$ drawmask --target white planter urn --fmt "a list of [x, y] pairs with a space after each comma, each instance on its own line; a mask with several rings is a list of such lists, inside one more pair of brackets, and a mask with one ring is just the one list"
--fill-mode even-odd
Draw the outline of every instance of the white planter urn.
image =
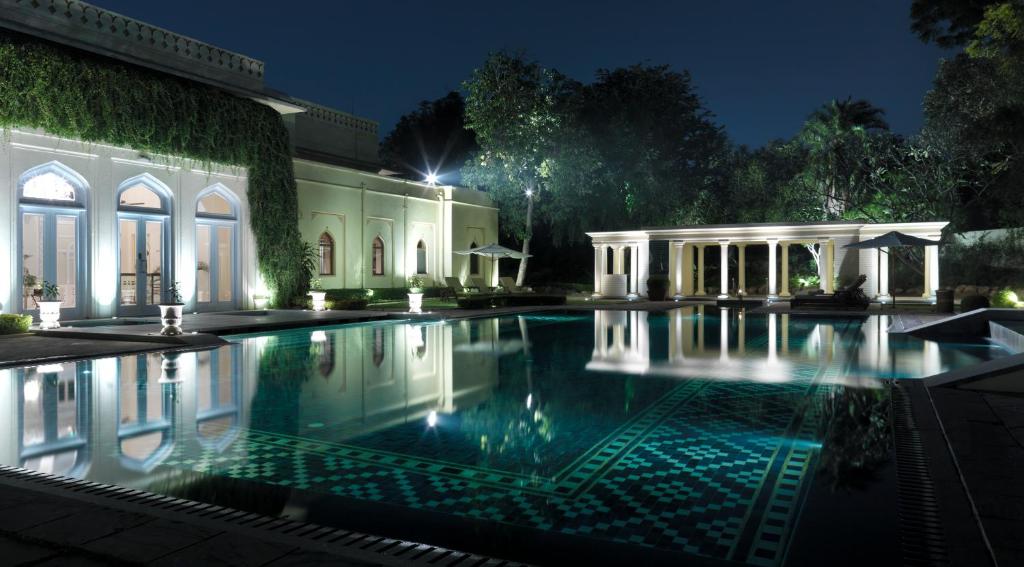
[[325, 303], [326, 291], [310, 291], [309, 294], [313, 300], [311, 302], [313, 311], [326, 311]]
[[422, 313], [422, 303], [423, 293], [408, 293], [409, 313]]
[[178, 383], [182, 381], [181, 377], [178, 374], [178, 366], [177, 364], [180, 353], [166, 353], [161, 355], [162, 359], [161, 370], [161, 376], [158, 383], [169, 384]]
[[40, 329], [54, 329], [60, 327], [59, 320], [62, 301], [58, 300], [54, 301], [38, 301], [39, 309]]
[[161, 319], [163, 326], [160, 334], [164, 336], [175, 336], [183, 334], [181, 326], [182, 318], [183, 304], [160, 304], [159, 306]]

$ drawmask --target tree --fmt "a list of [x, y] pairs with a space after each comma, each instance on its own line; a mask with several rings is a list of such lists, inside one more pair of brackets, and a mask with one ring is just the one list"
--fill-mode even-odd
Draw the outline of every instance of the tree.
[[535, 203], [548, 199], [549, 181], [556, 164], [557, 141], [562, 123], [561, 106], [575, 85], [556, 71], [543, 68], [538, 63], [525, 60], [522, 55], [499, 52], [490, 55], [463, 85], [467, 93], [465, 114], [467, 127], [475, 132], [480, 149], [462, 171], [464, 181], [474, 186], [485, 188], [499, 206], [503, 226], [521, 240], [524, 257], [520, 261], [516, 285], [524, 285], [532, 234]]
[[854, 100], [848, 98], [844, 101], [833, 100], [812, 113], [798, 136], [798, 140], [808, 151], [808, 172], [822, 199], [822, 210], [825, 220], [841, 218], [853, 196], [861, 169], [860, 162], [871, 134], [888, 129], [883, 110], [872, 105], [866, 100]]
[[[458, 184], [458, 170], [478, 148], [473, 130], [466, 129], [464, 121], [464, 100], [458, 92], [451, 92], [442, 98], [432, 101], [422, 101], [416, 110], [401, 117], [395, 127], [383, 140], [380, 151], [382, 161], [386, 167], [417, 179], [423, 179], [434, 173], [447, 183]], [[446, 165], [453, 165], [451, 173], [445, 170]]]
[[667, 66], [633, 65], [625, 68], [598, 70], [596, 80], [579, 90], [572, 127], [581, 131], [594, 150], [603, 171], [591, 181], [597, 184], [601, 199], [597, 202], [599, 214], [588, 211], [591, 226], [606, 230], [637, 226], [667, 224], [679, 216], [691, 215], [701, 210], [697, 205], [706, 192], [716, 193], [725, 187], [725, 167], [730, 152], [726, 137], [696, 93], [689, 72], [674, 72]]
[[960, 46], [966, 43], [973, 37], [975, 29], [984, 17], [986, 8], [992, 5], [999, 4], [1001, 0], [914, 0], [911, 6], [911, 28], [923, 42], [934, 42], [941, 47], [948, 48]]

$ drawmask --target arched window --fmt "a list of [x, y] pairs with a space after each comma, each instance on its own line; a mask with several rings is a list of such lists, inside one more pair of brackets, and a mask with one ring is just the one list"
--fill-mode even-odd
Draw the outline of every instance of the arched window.
[[[475, 254], [469, 254], [470, 261], [470, 275], [477, 276], [475, 275], [480, 275], [480, 259], [479, 255]], [[474, 240], [469, 247], [472, 249], [478, 248], [478, 245]]]
[[227, 188], [219, 183], [201, 193], [196, 204], [196, 301], [199, 310], [209, 311], [235, 308], [238, 294], [236, 288], [238, 280], [235, 276], [237, 269], [237, 230], [238, 208], [234, 199]]
[[419, 240], [416, 249], [416, 274], [427, 274], [427, 251], [425, 242], [423, 240]]
[[319, 238], [319, 275], [334, 275], [335, 271], [334, 252], [335, 254], [335, 243], [333, 237], [327, 232], [323, 232]]
[[384, 241], [379, 235], [374, 238], [372, 245], [372, 275], [376, 276], [380, 276], [384, 275]]
[[163, 291], [171, 276], [166, 273], [165, 267], [170, 267], [170, 189], [148, 172], [131, 178], [121, 183], [117, 192], [118, 212], [118, 256], [119, 274], [118, 297], [119, 315], [138, 315], [146, 311], [155, 312], [155, 307], [163, 298]]
[[63, 317], [74, 318], [80, 314], [82, 291], [86, 282], [82, 274], [86, 272], [87, 253], [85, 224], [87, 219], [85, 213], [88, 184], [80, 175], [59, 162], [53, 161], [26, 170], [18, 179], [20, 218], [18, 222], [18, 252], [22, 306], [25, 311], [36, 309], [36, 298], [41, 284], [45, 281], [59, 285]]

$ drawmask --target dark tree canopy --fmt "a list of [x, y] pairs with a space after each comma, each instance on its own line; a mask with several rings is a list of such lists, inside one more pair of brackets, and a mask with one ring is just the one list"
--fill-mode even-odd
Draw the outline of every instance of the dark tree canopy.
[[380, 147], [380, 156], [385, 167], [414, 179], [423, 179], [430, 173], [436, 173], [443, 183], [455, 184], [459, 183], [459, 169], [478, 147], [474, 133], [465, 127], [464, 118], [465, 105], [462, 96], [457, 92], [451, 92], [442, 98], [432, 101], [422, 101], [417, 109], [403, 116], [392, 131], [385, 137]]
[[946, 48], [964, 45], [972, 38], [975, 29], [984, 17], [986, 8], [1003, 2], [1005, 0], [914, 0], [911, 7], [911, 29], [922, 41], [935, 43]]

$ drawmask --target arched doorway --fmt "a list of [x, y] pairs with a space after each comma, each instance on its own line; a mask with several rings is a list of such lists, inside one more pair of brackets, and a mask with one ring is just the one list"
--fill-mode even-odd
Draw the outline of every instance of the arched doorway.
[[214, 311], [235, 309], [238, 295], [237, 242], [238, 208], [229, 192], [223, 186], [217, 185], [201, 193], [197, 201], [196, 210], [196, 308], [200, 311]]
[[118, 314], [123, 315], [156, 314], [159, 302], [174, 298], [163, 298], [167, 284], [174, 281], [171, 271], [170, 236], [171, 193], [167, 187], [149, 174], [143, 174], [127, 180], [121, 184], [118, 190], [118, 225], [119, 253]]
[[59, 286], [62, 303], [62, 319], [80, 318], [84, 312], [88, 268], [86, 238], [87, 184], [81, 176], [59, 162], [53, 161], [28, 170], [20, 176], [18, 185], [19, 221], [18, 256], [21, 277], [17, 278], [22, 300], [21, 311], [30, 313], [38, 310], [39, 291], [44, 281]]

